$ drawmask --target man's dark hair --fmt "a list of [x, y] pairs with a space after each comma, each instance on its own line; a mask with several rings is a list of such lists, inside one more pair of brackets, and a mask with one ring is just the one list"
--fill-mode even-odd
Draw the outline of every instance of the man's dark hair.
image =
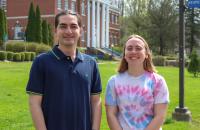
[[82, 27], [82, 21], [80, 15], [77, 13], [72, 13], [72, 11], [63, 11], [59, 13], [58, 13], [55, 18], [55, 27], [56, 29], [59, 23], [59, 17], [61, 16], [68, 15], [72, 15], [77, 17], [78, 26], [81, 27]]

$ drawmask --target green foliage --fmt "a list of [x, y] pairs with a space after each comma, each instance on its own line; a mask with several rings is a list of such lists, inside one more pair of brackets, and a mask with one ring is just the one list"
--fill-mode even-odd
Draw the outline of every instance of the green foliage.
[[45, 19], [44, 21], [43, 19], [42, 24], [42, 37], [43, 39], [42, 40], [44, 44], [48, 45], [49, 43], [49, 32], [48, 25]]
[[13, 60], [13, 61], [20, 62], [21, 60], [21, 54], [19, 53], [14, 53]]
[[195, 49], [194, 51], [193, 49], [193, 51], [190, 57], [190, 62], [188, 68], [188, 72], [193, 73], [194, 77], [197, 77], [199, 72], [200, 72], [200, 59], [199, 61], [198, 56]]
[[42, 41], [42, 24], [41, 19], [39, 6], [37, 4], [36, 10], [35, 25], [35, 42], [41, 43]]
[[26, 42], [11, 42], [6, 44], [6, 49], [7, 51], [16, 52], [24, 52], [26, 50], [25, 43]]
[[1, 9], [0, 7], [0, 48], [4, 47], [3, 46], [3, 38], [5, 34], [5, 21], [4, 18], [5, 20], [4, 13], [3, 9]]
[[24, 52], [25, 56], [24, 62], [25, 61], [31, 61], [31, 52]]
[[112, 58], [113, 57], [109, 54], [105, 53], [103, 57], [103, 60], [111, 60]]
[[39, 44], [38, 43], [30, 42], [31, 43], [27, 43], [26, 46], [26, 51], [29, 52], [36, 52], [36, 49]]
[[153, 56], [153, 59], [152, 59], [155, 66], [165, 66], [165, 60], [166, 60], [164, 56], [161, 56], [157, 55], [159, 56]]
[[36, 56], [36, 53], [34, 52], [30, 52], [31, 54], [31, 59], [29, 60], [33, 61]]
[[198, 41], [198, 40], [200, 37], [200, 18], [199, 20], [200, 14], [200, 9], [198, 8], [193, 9], [189, 8], [187, 8], [185, 12], [185, 18], [186, 24], [185, 24], [186, 44], [186, 48], [188, 48], [190, 52], [190, 54], [191, 54], [194, 48], [199, 46]]
[[35, 25], [36, 25], [35, 19], [36, 20], [35, 16], [36, 18], [35, 13], [33, 3], [31, 2], [29, 10], [28, 21], [28, 22], [25, 33], [26, 39], [26, 41], [32, 42], [35, 41], [36, 30], [34, 29], [36, 29]]
[[24, 61], [25, 59], [25, 53], [24, 52], [20, 52], [21, 57], [21, 61]]
[[7, 51], [7, 60], [12, 61], [13, 59], [14, 53], [9, 51]]
[[36, 54], [45, 53], [43, 52], [47, 52], [52, 49], [51, 48], [51, 47], [47, 45], [43, 44], [39, 44], [41, 45], [37, 46], [36, 50]]
[[54, 37], [53, 39], [52, 29], [50, 24], [48, 24], [48, 34], [49, 32], [48, 36], [49, 40], [47, 41], [49, 41], [49, 45], [52, 46], [54, 45], [54, 39], [53, 41]]
[[4, 51], [0, 51], [0, 61], [3, 61], [7, 59], [7, 53]]

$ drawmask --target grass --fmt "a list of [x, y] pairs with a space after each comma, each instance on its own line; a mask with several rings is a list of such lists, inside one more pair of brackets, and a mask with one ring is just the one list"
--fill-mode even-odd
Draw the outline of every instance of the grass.
[[[19, 63], [9, 62], [0, 62], [0, 130], [34, 130], [32, 123], [31, 117], [29, 112], [28, 107], [27, 99], [28, 97], [25, 92], [25, 87], [28, 79], [30, 67], [32, 63], [30, 62]], [[193, 75], [185, 71], [185, 106], [187, 106], [192, 113], [192, 123], [184, 122], [179, 122], [172, 120], [171, 115], [175, 108], [178, 104], [178, 99], [179, 95], [178, 91], [179, 85], [178, 86], [179, 78], [179, 72], [178, 68], [170, 67], [158, 67], [158, 73], [164, 76], [166, 80], [169, 87], [170, 95], [170, 103], [167, 116], [166, 122], [164, 126], [163, 125], [163, 130], [200, 130], [200, 103], [199, 99], [200, 95], [200, 85], [199, 87], [200, 82], [199, 78], [193, 78]], [[109, 130], [106, 120], [105, 110], [104, 105], [105, 87], [110, 76], [116, 73], [117, 63], [104, 62], [106, 63], [99, 65], [102, 79], [103, 91], [102, 95], [103, 112], [102, 117], [101, 130]]]

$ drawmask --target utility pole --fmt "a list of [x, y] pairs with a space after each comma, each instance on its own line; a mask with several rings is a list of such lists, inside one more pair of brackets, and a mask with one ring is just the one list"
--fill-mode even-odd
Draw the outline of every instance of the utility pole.
[[185, 63], [184, 59], [185, 41], [185, 21], [184, 17], [185, 7], [186, 9], [184, 0], [179, 0], [179, 106], [175, 108], [175, 110], [172, 114], [172, 118], [178, 121], [191, 121], [191, 113], [188, 109], [188, 108], [184, 106], [184, 69]]

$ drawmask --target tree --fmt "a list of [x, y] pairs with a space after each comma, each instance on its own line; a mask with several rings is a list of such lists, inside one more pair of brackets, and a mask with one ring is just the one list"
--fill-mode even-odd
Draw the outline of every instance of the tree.
[[49, 43], [49, 31], [48, 26], [46, 20], [43, 20], [42, 23], [42, 36], [43, 40], [42, 38], [43, 43], [48, 45]]
[[197, 77], [199, 72], [200, 72], [200, 62], [198, 58], [198, 56], [196, 50], [193, 50], [191, 55], [190, 56], [190, 62], [188, 68], [188, 72], [195, 74], [194, 75], [194, 77]]
[[168, 50], [173, 50], [172, 53], [174, 50], [172, 49], [176, 48], [178, 36], [178, 13], [176, 9], [176, 5], [174, 4], [172, 0], [150, 0], [148, 8], [148, 18], [150, 22], [150, 26], [149, 26], [148, 30], [150, 37], [151, 44], [155, 49], [154, 51], [158, 50], [158, 54], [160, 55], [164, 55], [166, 54]]
[[35, 33], [36, 31], [35, 36], [35, 42], [41, 43], [42, 41], [42, 27], [41, 23], [42, 25], [41, 19], [39, 6], [37, 4], [36, 10], [35, 25]]
[[48, 29], [49, 35], [48, 33], [49, 37], [49, 45], [52, 46], [54, 45], [53, 37], [51, 25], [49, 23], [48, 25]]
[[194, 47], [198, 47], [198, 39], [200, 39], [200, 18], [199, 20], [200, 16], [200, 9], [192, 9], [188, 8], [186, 11], [185, 15], [186, 17], [186, 31], [185, 29], [186, 33], [186, 48], [189, 48], [190, 55], [192, 52]]
[[31, 42], [35, 41], [35, 33], [36, 35], [35, 30], [35, 13], [33, 3], [31, 2], [29, 10], [28, 21], [26, 28], [25, 34], [26, 38], [27, 41]]
[[5, 19], [4, 21], [5, 17], [4, 14], [4, 10], [0, 8], [0, 48], [3, 48], [4, 41], [5, 31]]

